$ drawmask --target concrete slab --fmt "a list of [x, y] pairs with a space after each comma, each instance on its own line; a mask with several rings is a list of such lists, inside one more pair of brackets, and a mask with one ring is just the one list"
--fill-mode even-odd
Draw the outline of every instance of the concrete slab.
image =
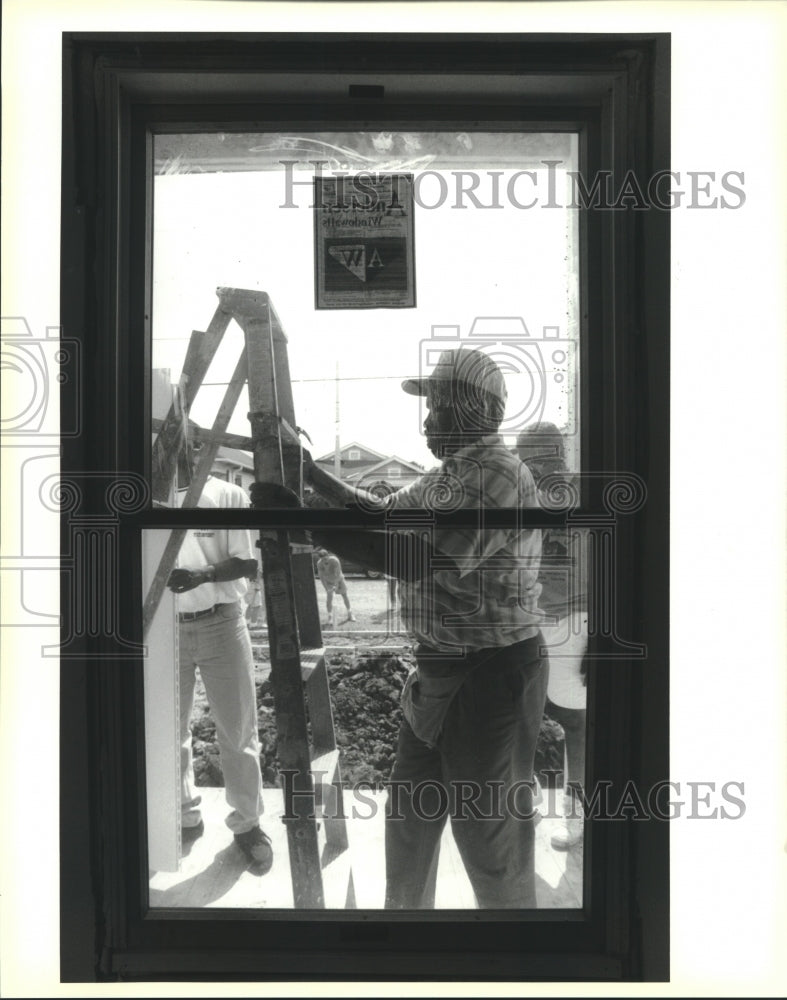
[[[282, 821], [283, 805], [280, 790], [264, 789], [265, 814], [261, 825], [272, 841], [275, 861], [270, 872], [263, 876], [253, 874], [223, 821], [227, 811], [223, 788], [201, 788], [204, 835], [185, 847], [179, 872], [151, 872], [150, 899], [151, 907], [200, 908], [206, 907], [292, 909], [293, 899], [286, 830]], [[349, 791], [344, 794], [357, 908], [382, 909], [384, 905], [384, 792], [363, 792], [363, 799]], [[560, 820], [547, 816], [536, 824], [536, 864], [538, 908], [577, 908], [582, 906], [582, 847], [564, 853], [552, 849], [550, 839]], [[447, 823], [441, 846], [435, 905], [436, 909], [475, 909], [475, 899], [450, 829]]]

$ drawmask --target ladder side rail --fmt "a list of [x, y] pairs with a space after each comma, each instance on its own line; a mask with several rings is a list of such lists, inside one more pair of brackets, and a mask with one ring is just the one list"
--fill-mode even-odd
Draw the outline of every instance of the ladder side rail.
[[294, 903], [296, 908], [325, 908], [323, 888], [320, 853], [315, 810], [315, 790], [312, 776], [307, 723], [292, 588], [288, 534], [283, 530], [260, 529], [260, 540], [271, 665], [271, 674], [277, 732], [277, 752], [284, 779], [284, 803]]
[[181, 376], [183, 414], [179, 413], [176, 406], [172, 404], [153, 445], [151, 459], [151, 485], [153, 499], [165, 503], [176, 471], [178, 453], [182, 445], [183, 423], [200, 388], [231, 319], [231, 315], [219, 306], [206, 332], [193, 331], [189, 342]]
[[[279, 529], [260, 529], [260, 542], [277, 732], [278, 755], [283, 770], [287, 773], [284, 792], [286, 821], [294, 901], [297, 908], [325, 908], [306, 712], [302, 679], [288, 531]], [[255, 480], [259, 483], [285, 484], [278, 415], [273, 348], [266, 302], [252, 301], [248, 312], [235, 315], [244, 332], [248, 364], [249, 406], [253, 445]], [[243, 302], [234, 301], [242, 308]]]
[[[322, 635], [313, 561], [311, 551], [305, 548], [300, 551], [296, 549], [291, 555], [292, 562], [297, 616], [300, 640], [303, 648], [318, 648], [322, 646]], [[287, 349], [287, 339], [271, 306], [271, 337], [275, 368], [275, 381], [279, 416], [295, 434], [296, 422]], [[301, 446], [291, 437], [282, 443], [282, 456], [285, 485], [297, 494], [301, 491]], [[291, 540], [298, 545], [306, 547], [308, 540], [305, 531], [291, 531]]]

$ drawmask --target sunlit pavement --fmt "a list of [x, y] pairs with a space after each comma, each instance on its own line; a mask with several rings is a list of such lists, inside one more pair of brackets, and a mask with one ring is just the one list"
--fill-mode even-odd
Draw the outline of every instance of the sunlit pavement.
[[[286, 832], [282, 819], [283, 803], [280, 789], [265, 789], [262, 826], [273, 842], [274, 860], [272, 871], [261, 877], [248, 870], [247, 863], [223, 821], [227, 811], [223, 788], [200, 788], [205, 834], [184, 849], [180, 872], [153, 872], [150, 881], [150, 903], [152, 907], [204, 907], [292, 909], [293, 900]], [[384, 792], [363, 791], [362, 797], [350, 791], [345, 791], [345, 811], [347, 816], [356, 904], [359, 909], [382, 909], [384, 900]], [[582, 905], [582, 845], [565, 852], [552, 849], [549, 838], [560, 827], [556, 809], [551, 808], [536, 826], [537, 907], [574, 909]], [[473, 909], [476, 903], [448, 824], [442, 842], [436, 893], [436, 909]], [[344, 898], [327, 899], [330, 908], [343, 908]]]

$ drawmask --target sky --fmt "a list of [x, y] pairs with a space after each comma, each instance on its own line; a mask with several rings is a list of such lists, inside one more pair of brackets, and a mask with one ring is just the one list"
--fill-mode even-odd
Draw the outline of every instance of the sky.
[[[167, 174], [156, 177], [154, 195], [153, 367], [169, 369], [177, 381], [190, 331], [207, 327], [217, 305], [215, 289], [220, 286], [263, 290], [269, 293], [286, 332], [297, 423], [309, 433], [315, 458], [332, 451], [336, 437], [336, 371], [339, 367], [340, 444], [359, 442], [375, 450], [429, 466], [435, 464], [422, 436], [422, 401], [401, 391], [401, 381], [429, 368], [436, 347], [456, 346], [456, 334], [467, 347], [481, 343], [507, 370], [509, 402], [504, 430], [511, 434], [539, 418], [571, 426], [576, 405], [576, 291], [569, 232], [577, 213], [563, 208], [519, 209], [503, 195], [500, 210], [486, 210], [491, 199], [480, 196], [481, 209], [462, 196], [458, 210], [453, 174], [440, 170], [450, 195], [439, 206], [440, 184], [435, 177], [425, 179], [415, 213], [416, 308], [316, 310], [314, 302], [314, 221], [309, 187], [293, 188], [293, 205], [287, 209], [284, 172], [269, 170], [252, 172]], [[190, 414], [201, 426], [210, 426], [243, 343], [240, 330], [232, 323]], [[232, 432], [248, 434], [247, 403], [243, 397], [229, 426]], [[499, 331], [488, 343], [478, 339], [478, 329]], [[489, 177], [484, 166], [479, 191], [489, 193]], [[543, 344], [544, 327], [562, 343]], [[513, 189], [522, 204], [527, 200], [522, 186]], [[545, 186], [546, 170], [542, 169], [535, 184]], [[503, 172], [501, 191], [514, 171]]]

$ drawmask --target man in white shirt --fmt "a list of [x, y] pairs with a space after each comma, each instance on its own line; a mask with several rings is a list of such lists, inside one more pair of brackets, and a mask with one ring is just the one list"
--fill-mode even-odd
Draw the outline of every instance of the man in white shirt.
[[[180, 695], [181, 764], [181, 814], [185, 840], [201, 835], [203, 824], [194, 783], [190, 723], [194, 697], [195, 667], [199, 667], [216, 730], [228, 806], [232, 809], [225, 821], [256, 874], [264, 874], [272, 865], [271, 841], [258, 824], [263, 809], [253, 656], [244, 613], [244, 601], [249, 577], [256, 576], [258, 566], [247, 529], [203, 528], [188, 531], [181, 548], [177, 568], [171, 572], [167, 585], [178, 596]], [[205, 508], [249, 508], [248, 498], [240, 487], [209, 476], [197, 506]]]

